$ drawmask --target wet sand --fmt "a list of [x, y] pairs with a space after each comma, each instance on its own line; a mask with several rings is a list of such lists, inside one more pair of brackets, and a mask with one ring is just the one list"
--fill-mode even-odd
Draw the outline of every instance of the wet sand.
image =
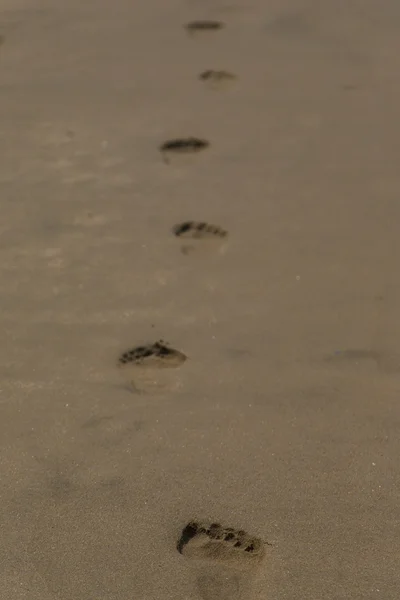
[[[144, 1], [0, 1], [0, 49], [1, 247], [0, 526], [0, 590], [6, 600], [237, 600], [352, 600], [395, 599], [400, 585], [399, 564], [400, 343], [399, 206], [400, 6], [392, 0], [306, 1]], [[117, 358], [129, 349], [163, 339], [186, 357], [184, 364], [168, 370], [167, 381], [135, 393], [118, 371]], [[201, 530], [187, 553], [176, 550], [183, 528], [192, 521], [222, 524], [225, 538], [265, 545], [266, 555], [256, 571], [237, 568], [244, 547], [225, 546], [212, 529]], [[225, 251], [205, 237], [189, 240], [193, 249], [186, 253], [172, 228], [188, 221], [211, 224], [227, 232]], [[210, 144], [199, 151], [175, 152], [167, 163], [160, 149], [169, 139], [204, 139]], [[200, 77], [206, 70], [233, 74], [232, 85], [208, 87]], [[186, 23], [208, 19], [225, 24], [214, 31], [187, 31]], [[198, 556], [211, 560], [212, 585], [204, 581]], [[222, 557], [235, 574], [227, 577]]]

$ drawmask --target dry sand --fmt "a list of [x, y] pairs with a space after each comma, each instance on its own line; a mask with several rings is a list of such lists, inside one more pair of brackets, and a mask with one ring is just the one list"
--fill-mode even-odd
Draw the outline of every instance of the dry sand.
[[[400, 587], [400, 495], [398, 458], [400, 454], [400, 277], [399, 272], [400, 6], [397, 0], [203, 0], [0, 0], [1, 233], [0, 596], [6, 600], [213, 600], [236, 600], [233, 582], [224, 587], [225, 572], [214, 587], [198, 587], [197, 562], [176, 551], [182, 528], [193, 519], [221, 522], [269, 542], [271, 551], [244, 597], [249, 600], [396, 600]], [[189, 358], [176, 373], [180, 386], [137, 395], [123, 383], [115, 365], [119, 354], [133, 345], [164, 339]], [[228, 251], [183, 253], [170, 228], [185, 220], [208, 221], [229, 231]], [[158, 147], [168, 139], [192, 136], [210, 141], [209, 149], [187, 156], [187, 163], [164, 163]], [[237, 77], [235, 87], [210, 91], [198, 77], [209, 69], [228, 71]], [[189, 36], [183, 25], [198, 18], [221, 20], [225, 28]]]

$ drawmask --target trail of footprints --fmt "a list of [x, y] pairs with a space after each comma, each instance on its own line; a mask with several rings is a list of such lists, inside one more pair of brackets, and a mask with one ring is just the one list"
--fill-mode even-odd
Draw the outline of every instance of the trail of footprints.
[[[191, 521], [184, 527], [176, 544], [177, 551], [183, 556], [194, 569], [200, 595], [205, 600], [233, 600], [241, 598], [248, 600], [251, 595], [251, 584], [254, 576], [265, 558], [268, 544], [258, 537], [250, 535], [246, 531], [224, 526], [218, 523]], [[179, 388], [180, 380], [177, 374], [189, 358], [183, 352], [174, 348], [162, 339], [157, 341], [135, 346], [121, 353], [117, 361], [117, 366], [133, 392], [147, 393], [153, 389], [173, 391]], [[214, 243], [219, 248], [227, 240], [228, 232], [218, 225], [197, 221], [184, 221], [173, 226], [171, 232], [181, 245], [181, 251], [186, 255], [200, 247]], [[167, 140], [161, 144], [159, 149], [166, 164], [174, 162], [179, 158], [199, 155], [210, 147], [210, 141], [198, 137], [189, 136]], [[220, 69], [206, 69], [197, 78], [210, 89], [219, 90], [231, 85], [237, 81], [237, 76], [232, 72]], [[189, 36], [200, 38], [206, 34], [214, 35], [226, 27], [223, 22], [214, 20], [199, 20], [186, 23], [185, 28]], [[334, 355], [326, 360], [353, 359], [371, 359], [378, 360], [376, 353], [363, 351], [348, 350]], [[4, 42], [4, 36], [0, 35], [0, 47]]]
[[[210, 147], [210, 143], [208, 140], [193, 136], [177, 138], [167, 140], [160, 145], [159, 149], [166, 164], [185, 164], [189, 158], [202, 152]], [[198, 75], [198, 79], [210, 90], [221, 90], [229, 88], [237, 82], [237, 76], [233, 73], [227, 70], [221, 69], [206, 69]], [[225, 24], [221, 21], [207, 20], [200, 20], [190, 22], [184, 26], [191, 36], [200, 35], [207, 33], [214, 33], [224, 28]]]
[[[201, 597], [207, 600], [249, 598], [250, 583], [257, 568], [261, 564], [266, 552], [266, 546], [260, 538], [250, 535], [244, 531], [214, 523], [192, 521], [185, 526], [177, 543], [177, 551], [186, 558], [196, 571], [196, 579]], [[174, 348], [162, 339], [133, 347], [123, 352], [118, 358], [117, 365], [130, 389], [138, 394], [156, 390], [164, 392], [178, 390], [180, 379], [178, 374], [188, 358], [182, 351]], [[181, 245], [182, 254], [188, 254], [200, 248], [222, 248], [227, 241], [228, 231], [218, 225], [200, 221], [188, 220], [174, 225], [170, 231]], [[204, 151], [210, 147], [210, 141], [197, 137], [189, 136], [167, 140], [161, 144], [159, 149], [166, 164], [175, 162], [183, 157], [191, 157]], [[223, 70], [208, 69], [199, 74], [199, 79], [212, 89], [219, 89], [237, 80], [233, 73]], [[189, 22], [185, 27], [190, 36], [200, 36], [206, 33], [214, 34], [226, 26], [221, 21], [204, 20]]]

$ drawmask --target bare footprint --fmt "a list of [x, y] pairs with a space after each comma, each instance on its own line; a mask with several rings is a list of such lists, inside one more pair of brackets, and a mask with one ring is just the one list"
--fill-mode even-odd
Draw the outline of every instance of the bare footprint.
[[251, 596], [253, 579], [265, 556], [265, 546], [261, 539], [251, 536], [244, 531], [222, 526], [217, 523], [209, 524], [192, 521], [185, 527], [177, 544], [178, 551], [192, 562], [197, 571], [197, 582], [201, 597], [205, 600], [232, 600], [247, 599]]
[[186, 138], [178, 138], [165, 141], [160, 147], [160, 151], [163, 157], [164, 162], [168, 164], [172, 162], [182, 164], [183, 162], [187, 162], [195, 155], [202, 151], [206, 150], [211, 144], [206, 140], [194, 137], [188, 137]]
[[329, 363], [333, 365], [337, 364], [339, 366], [347, 366], [353, 370], [355, 367], [368, 370], [379, 368], [381, 360], [381, 357], [379, 353], [373, 350], [357, 349], [347, 349], [343, 350], [337, 351], [325, 357], [325, 362]]
[[187, 23], [185, 27], [190, 36], [197, 36], [200, 34], [213, 33], [222, 29], [226, 26], [222, 21], [212, 20], [198, 20]]
[[230, 72], [222, 70], [215, 70], [211, 69], [203, 72], [199, 75], [199, 79], [204, 82], [204, 84], [208, 89], [218, 91], [224, 90], [232, 87], [237, 81], [237, 76]]
[[169, 344], [162, 339], [154, 343], [137, 346], [122, 353], [118, 360], [117, 366], [123, 374], [124, 378], [130, 386], [132, 391], [137, 393], [161, 391], [174, 391], [180, 387], [180, 381], [175, 374], [169, 376], [169, 372], [181, 366], [187, 360], [187, 356], [183, 353], [169, 346]]
[[181, 248], [182, 254], [189, 254], [198, 249], [224, 252], [226, 248], [226, 239], [228, 235], [227, 231], [218, 226], [204, 222], [190, 221], [186, 221], [174, 226], [172, 231], [176, 237], [183, 242]]
[[104, 225], [107, 221], [106, 215], [95, 214], [90, 211], [87, 211], [78, 215], [77, 215], [73, 221], [73, 225], [84, 227], [94, 227]]
[[329, 362], [336, 361], [353, 361], [368, 360], [379, 361], [379, 353], [375, 351], [371, 350], [359, 349], [348, 349], [336, 351], [332, 354], [327, 356], [326, 360]]
[[398, 353], [393, 354], [383, 351], [379, 351], [371, 349], [347, 349], [335, 351], [334, 353], [327, 355], [324, 359], [326, 363], [343, 368], [348, 368], [352, 370], [361, 370], [368, 373], [374, 372], [377, 370], [383, 374], [388, 375], [392, 375], [400, 371], [400, 359]]

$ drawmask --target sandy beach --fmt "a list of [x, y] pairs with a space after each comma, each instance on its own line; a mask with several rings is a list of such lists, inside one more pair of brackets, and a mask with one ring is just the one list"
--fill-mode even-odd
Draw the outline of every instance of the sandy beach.
[[[0, 0], [1, 305], [0, 466], [0, 598], [15, 600], [397, 600], [400, 587], [400, 435], [400, 276], [399, 272], [400, 4], [394, 0], [113, 0]], [[206, 21], [220, 25], [188, 27], [189, 23]]]

